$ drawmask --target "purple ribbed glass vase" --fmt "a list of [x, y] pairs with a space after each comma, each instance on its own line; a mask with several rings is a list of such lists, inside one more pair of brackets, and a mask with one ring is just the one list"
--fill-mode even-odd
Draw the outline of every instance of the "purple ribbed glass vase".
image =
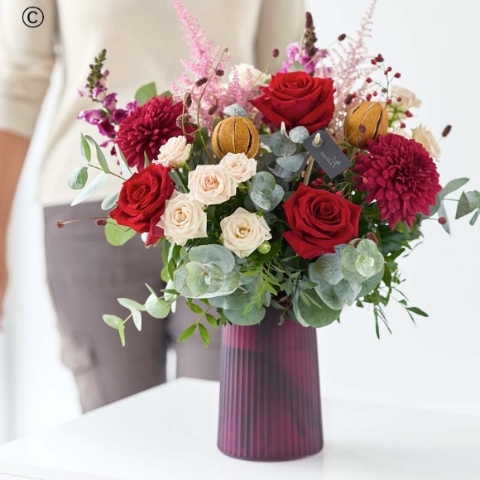
[[278, 325], [278, 310], [269, 309], [265, 318], [259, 325], [249, 326], [228, 325], [222, 329], [218, 447], [223, 454], [240, 459], [256, 461], [281, 461], [298, 459], [321, 452], [323, 441], [316, 328], [306, 328], [287, 319], [282, 326]]

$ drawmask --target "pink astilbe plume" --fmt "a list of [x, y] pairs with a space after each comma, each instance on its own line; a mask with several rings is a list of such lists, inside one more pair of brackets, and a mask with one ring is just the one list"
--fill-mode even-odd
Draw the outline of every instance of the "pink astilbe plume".
[[[347, 111], [360, 102], [361, 97], [367, 88], [366, 79], [372, 71], [371, 66], [367, 65], [368, 51], [366, 45], [366, 41], [371, 35], [372, 17], [378, 0], [373, 0], [364, 17], [359, 30], [355, 39], [348, 37], [335, 48], [329, 50], [328, 62], [320, 62], [315, 69], [314, 76], [334, 78], [336, 91], [335, 102], [335, 113], [329, 129], [339, 143], [343, 140], [343, 129], [344, 121]], [[349, 102], [344, 102], [349, 97]]]
[[[248, 74], [245, 82], [240, 82], [239, 75], [234, 66], [231, 81], [227, 86], [223, 80], [223, 76], [214, 74], [215, 70], [223, 72], [229, 57], [229, 53], [224, 53], [219, 65], [220, 56], [223, 49], [213, 44], [199, 25], [197, 20], [190, 14], [179, 0], [173, 0], [184, 32], [184, 37], [190, 51], [188, 60], [180, 60], [185, 72], [171, 84], [171, 90], [175, 100], [182, 101], [189, 92], [193, 103], [188, 111], [195, 122], [198, 114], [201, 127], [207, 127], [210, 132], [212, 131], [215, 117], [222, 113], [225, 107], [237, 103], [243, 107], [251, 117], [255, 116], [256, 110], [249, 104], [249, 100], [259, 95], [259, 88], [255, 83], [257, 79]], [[197, 82], [202, 79], [211, 79], [205, 84], [197, 86]], [[201, 95], [205, 88], [205, 94]]]

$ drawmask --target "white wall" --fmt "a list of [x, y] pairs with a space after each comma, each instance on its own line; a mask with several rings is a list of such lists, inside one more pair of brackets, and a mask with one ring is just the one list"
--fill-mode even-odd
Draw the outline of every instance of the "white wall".
[[[372, 315], [353, 308], [342, 317], [342, 323], [319, 332], [323, 392], [328, 395], [480, 414], [480, 383], [477, 379], [480, 362], [480, 320], [477, 307], [479, 259], [476, 249], [480, 244], [480, 223], [472, 229], [464, 218], [453, 225], [453, 235], [449, 238], [435, 222], [426, 223], [424, 244], [404, 264], [404, 276], [409, 279], [404, 290], [414, 304], [429, 312], [430, 319], [419, 319], [416, 328], [398, 308], [387, 310], [395, 334], [384, 333], [381, 341], [376, 340]], [[475, 4], [469, 0], [403, 0], [399, 2], [380, 0], [374, 19], [374, 37], [370, 42], [372, 53], [382, 53], [388, 63], [403, 73], [402, 84], [414, 90], [423, 101], [422, 117], [425, 124], [438, 133], [448, 123], [454, 124], [452, 134], [442, 145], [443, 152], [440, 172], [444, 181], [456, 177], [471, 176], [473, 187], [480, 188], [480, 164], [478, 148], [473, 142], [477, 137], [476, 102], [478, 73]], [[8, 302], [8, 341], [11, 346], [10, 368], [12, 379], [10, 394], [12, 401], [11, 434], [15, 436], [30, 434], [78, 415], [74, 386], [69, 374], [59, 362], [57, 334], [44, 280], [41, 210], [34, 204], [35, 158], [33, 153], [16, 202], [11, 235], [11, 253], [12, 281]], [[307, 2], [316, 19], [319, 43], [326, 46], [341, 33], [355, 32], [369, 0], [312, 0]]]
[[[320, 331], [320, 349], [322, 382], [325, 393], [343, 397], [404, 404], [480, 414], [480, 383], [477, 378], [480, 367], [480, 316], [478, 308], [480, 261], [480, 223], [473, 229], [466, 219], [452, 222], [452, 236], [448, 237], [436, 222], [427, 222], [424, 229], [425, 241], [403, 264], [404, 277], [408, 279], [404, 291], [414, 304], [430, 313], [429, 319], [419, 319], [416, 328], [399, 308], [388, 309], [394, 335], [385, 332], [380, 342], [375, 338], [372, 314], [353, 308], [342, 317], [342, 324]], [[443, 182], [456, 177], [471, 176], [471, 188], [480, 189], [480, 164], [477, 146], [474, 142], [478, 139], [477, 80], [479, 74], [477, 5], [467, 0], [403, 0], [399, 2], [379, 0], [375, 16], [371, 48], [372, 54], [382, 53], [387, 63], [402, 73], [401, 84], [415, 91], [423, 101], [421, 111], [423, 123], [439, 134], [447, 123], [453, 124], [452, 134], [442, 143], [442, 159], [439, 169]], [[368, 0], [309, 1], [317, 22], [318, 36], [326, 45], [339, 34], [355, 29], [358, 19], [368, 4]]]

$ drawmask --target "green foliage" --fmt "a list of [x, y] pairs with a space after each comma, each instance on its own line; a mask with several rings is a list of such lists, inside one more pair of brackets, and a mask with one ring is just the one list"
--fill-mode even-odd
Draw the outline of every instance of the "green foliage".
[[81, 203], [88, 198], [99, 189], [104, 185], [108, 178], [107, 174], [100, 172], [97, 177], [84, 188], [74, 200], [70, 205], [74, 206]]
[[191, 248], [188, 252], [184, 249], [185, 258], [181, 266], [171, 273], [174, 289], [182, 295], [188, 298], [211, 298], [217, 296], [229, 295], [235, 291], [239, 283], [240, 275], [235, 263], [235, 259], [232, 253], [224, 247], [219, 245], [207, 245]]
[[[86, 135], [84, 138], [95, 148], [98, 162], [103, 171], [107, 174], [109, 174], [110, 170], [105, 156], [102, 150], [95, 140], [90, 136]], [[83, 137], [82, 139], [83, 142]]]
[[85, 136], [81, 133], [81, 153], [87, 162], [91, 162], [91, 150], [87, 140]]
[[480, 208], [480, 192], [476, 191], [470, 191], [468, 192], [462, 192], [460, 199], [458, 203], [456, 214], [456, 220]]
[[237, 103], [225, 107], [223, 111], [224, 114], [231, 117], [237, 116], [244, 117], [248, 117], [246, 110]]
[[128, 227], [118, 225], [116, 221], [110, 218], [107, 223], [105, 227], [105, 235], [107, 240], [111, 245], [116, 246], [122, 246], [135, 236], [136, 232], [132, 229]]
[[71, 189], [80, 189], [84, 188], [88, 180], [88, 169], [85, 165], [81, 167], [76, 167], [70, 175], [68, 180], [68, 184]]
[[104, 211], [110, 210], [116, 206], [119, 197], [120, 191], [116, 191], [107, 196], [102, 202], [101, 207]]
[[289, 134], [289, 137], [293, 143], [302, 144], [310, 135], [306, 127], [301, 126], [297, 126], [292, 129]]
[[155, 83], [152, 82], [145, 85], [144, 85], [137, 90], [135, 94], [135, 98], [139, 103], [140, 105], [144, 105], [147, 101], [157, 96], [157, 91]]
[[169, 314], [171, 309], [171, 304], [162, 298], [160, 298], [153, 292], [148, 298], [145, 304], [145, 310], [153, 317], [158, 319], [162, 319], [166, 318]]
[[297, 320], [304, 326], [311, 326], [316, 328], [320, 328], [329, 325], [339, 318], [341, 311], [332, 309], [324, 303], [315, 290], [298, 290], [293, 297], [293, 311]]
[[282, 187], [278, 185], [273, 175], [267, 172], [259, 172], [253, 179], [251, 183], [251, 190], [249, 196], [253, 203], [262, 211], [269, 212], [276, 208], [282, 200], [284, 195], [284, 191]]
[[125, 328], [124, 321], [120, 318], [118, 316], [106, 314], [102, 316], [104, 321], [108, 326], [117, 330], [119, 334], [122, 346], [125, 346], [126, 342], [125, 335]]

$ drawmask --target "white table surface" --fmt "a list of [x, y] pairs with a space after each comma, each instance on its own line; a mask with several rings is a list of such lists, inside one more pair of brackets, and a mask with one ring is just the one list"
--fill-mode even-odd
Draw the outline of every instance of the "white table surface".
[[[0, 468], [3, 462], [95, 475], [124, 480], [240, 479], [287, 480], [319, 479], [324, 480], [480, 480], [480, 417], [439, 413], [426, 410], [402, 408], [323, 398], [324, 431], [326, 444], [321, 454], [303, 460], [280, 463], [256, 463], [232, 459], [221, 454], [216, 447], [216, 437], [218, 402], [218, 383], [181, 379], [95, 411], [56, 429], [38, 436], [23, 439], [0, 446]], [[51, 480], [47, 475], [41, 480]]]

